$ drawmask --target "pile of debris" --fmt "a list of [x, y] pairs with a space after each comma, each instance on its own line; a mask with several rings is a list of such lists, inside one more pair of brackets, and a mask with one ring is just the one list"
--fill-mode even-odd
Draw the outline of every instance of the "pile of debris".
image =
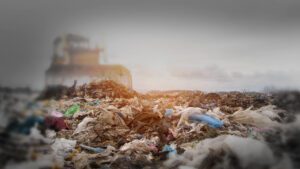
[[113, 81], [109, 80], [105, 80], [100, 82], [94, 81], [86, 85], [86, 84], [79, 87], [72, 93], [68, 94], [71, 95], [73, 98], [74, 96], [83, 97], [97, 98], [99, 99], [107, 97], [114, 98], [132, 98], [139, 95], [138, 94], [137, 92], [126, 87]]
[[[253, 168], [296, 168], [294, 161], [298, 160], [297, 156], [287, 148], [282, 151], [277, 150], [287, 145], [284, 138], [275, 142], [269, 138], [276, 134], [288, 136], [291, 129], [298, 124], [296, 117], [294, 123], [287, 123], [291, 117], [291, 113], [272, 105], [272, 97], [262, 93], [242, 93], [238, 92], [220, 93], [206, 93], [199, 91], [184, 91], [150, 92], [146, 94], [141, 94], [116, 83], [112, 81], [102, 81], [71, 88], [65, 96], [57, 100], [49, 99], [37, 101], [35, 107], [30, 109], [32, 111], [31, 116], [16, 125], [12, 128], [8, 126], [5, 130], [7, 135], [24, 134], [27, 140], [40, 140], [45, 151], [28, 151], [29, 155], [35, 154], [35, 158], [27, 159], [32, 166], [35, 162], [40, 164], [35, 166], [84, 169], [89, 168], [187, 168], [240, 168], [244, 169]], [[11, 161], [6, 164], [6, 168], [17, 168], [16, 162], [24, 165], [25, 157], [21, 159], [6, 156], [5, 161]], [[8, 138], [15, 137], [2, 137], [7, 146]], [[46, 159], [52, 163], [45, 163], [42, 159]]]

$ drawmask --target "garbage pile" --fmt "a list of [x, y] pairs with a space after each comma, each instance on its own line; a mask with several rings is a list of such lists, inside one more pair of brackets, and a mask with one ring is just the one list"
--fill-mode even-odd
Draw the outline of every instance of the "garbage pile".
[[79, 87], [73, 91], [73, 93], [68, 92], [70, 93], [68, 95], [72, 97], [82, 97], [97, 98], [99, 99], [107, 97], [114, 98], [131, 98], [138, 95], [138, 94], [136, 91], [129, 89], [124, 86], [117, 83], [116, 82], [107, 80], [108, 81], [101, 81], [100, 83], [96, 81], [94, 81], [86, 85], [86, 84]]
[[[290, 144], [297, 148], [299, 135], [299, 119], [296, 115], [274, 105], [274, 97], [263, 93], [247, 93], [235, 92], [207, 93], [199, 91], [159, 91], [142, 94], [111, 81], [102, 81], [74, 87], [60, 99], [54, 99], [48, 98], [34, 102], [34, 106], [28, 107], [30, 113], [21, 120], [12, 121], [2, 130], [1, 141], [4, 146], [1, 149], [1, 168], [22, 168], [26, 166], [30, 168], [74, 168], [78, 169], [95, 168], [122, 168], [126, 169], [133, 168], [169, 168], [192, 169], [197, 168], [214, 169], [221, 168], [228, 169], [235, 168], [239, 169], [262, 168], [298, 168], [299, 155], [300, 149], [291, 149]], [[20, 146], [21, 153], [16, 157], [6, 152]]]

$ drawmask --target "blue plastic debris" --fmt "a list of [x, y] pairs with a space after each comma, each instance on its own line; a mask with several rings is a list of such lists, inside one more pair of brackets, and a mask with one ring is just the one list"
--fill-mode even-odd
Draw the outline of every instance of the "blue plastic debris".
[[18, 133], [27, 135], [30, 134], [30, 129], [36, 125], [36, 124], [41, 125], [45, 124], [44, 123], [44, 118], [37, 116], [30, 116], [22, 122], [17, 121], [19, 120], [14, 120], [8, 125], [6, 130], [9, 131]]
[[101, 103], [100, 100], [96, 99], [97, 100], [93, 100], [93, 101], [89, 103], [89, 105], [94, 106], [96, 106], [100, 104]]
[[210, 127], [215, 128], [219, 128], [223, 126], [225, 124], [220, 120], [215, 118], [208, 115], [202, 115], [196, 114], [198, 115], [193, 115], [189, 116], [189, 120], [194, 121], [205, 123], [209, 125]]
[[170, 145], [164, 145], [164, 146], [161, 152], [168, 152], [168, 153], [167, 157], [171, 157], [169, 156], [171, 155], [175, 154], [173, 155], [177, 154], [177, 150]]
[[165, 114], [166, 117], [171, 117], [172, 116], [174, 112], [173, 109], [166, 109]]
[[96, 148], [88, 146], [81, 144], [80, 143], [80, 147], [81, 147], [87, 150], [91, 151], [95, 153], [103, 153], [101, 152], [105, 151], [105, 149], [97, 147]]

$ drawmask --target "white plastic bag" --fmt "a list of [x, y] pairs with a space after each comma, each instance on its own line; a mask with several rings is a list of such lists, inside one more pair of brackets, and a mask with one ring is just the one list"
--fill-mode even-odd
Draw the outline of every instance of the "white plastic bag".
[[239, 123], [248, 125], [252, 125], [256, 127], [262, 128], [267, 127], [273, 127], [279, 124], [277, 122], [272, 120], [267, 116], [254, 110], [251, 110], [251, 107], [245, 110], [239, 110], [230, 116], [229, 118], [234, 121]]

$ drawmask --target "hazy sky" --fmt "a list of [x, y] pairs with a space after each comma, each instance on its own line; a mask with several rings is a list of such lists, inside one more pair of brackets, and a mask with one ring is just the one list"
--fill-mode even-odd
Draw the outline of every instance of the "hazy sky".
[[35, 88], [42, 88], [44, 84], [44, 73], [51, 63], [52, 51], [52, 42], [55, 37], [64, 33], [77, 33], [87, 36], [94, 42], [105, 48], [105, 54], [108, 64], [122, 64], [132, 71], [134, 89], [139, 90], [172, 89], [227, 90], [260, 90], [267, 86], [274, 86], [280, 88], [295, 88], [300, 89], [300, 55], [300, 0], [209, 0], [205, 1], [197, 0], [159, 0], [118, 0], [51, 0], [47, 1], [35, 0], [0, 0], [0, 49], [1, 53], [0, 70], [0, 84], [14, 86], [26, 85]]

